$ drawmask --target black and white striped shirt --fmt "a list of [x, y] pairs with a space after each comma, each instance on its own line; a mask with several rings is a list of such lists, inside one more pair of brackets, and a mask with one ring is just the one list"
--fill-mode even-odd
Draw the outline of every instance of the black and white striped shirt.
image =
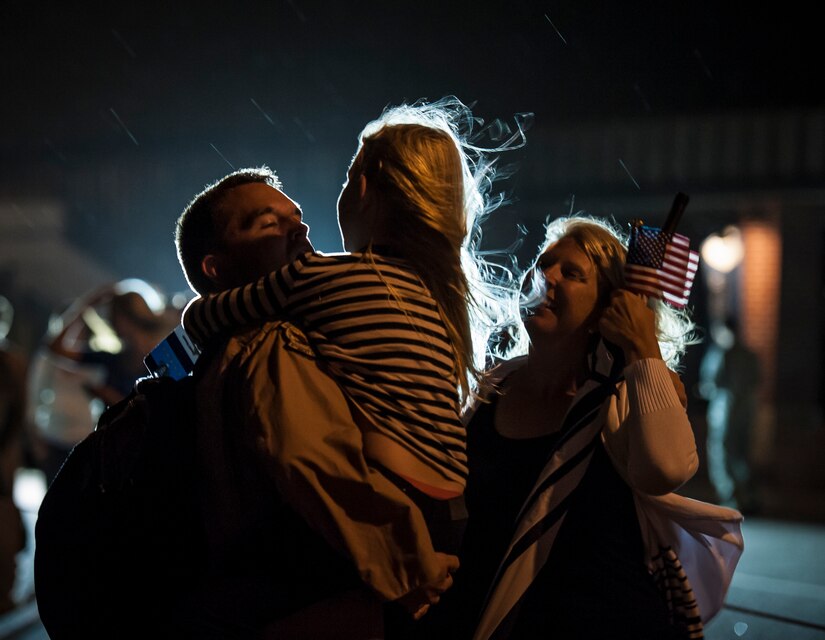
[[331, 254], [307, 253], [291, 264], [245, 286], [193, 300], [184, 312], [183, 325], [194, 341], [202, 345], [223, 331], [274, 317], [286, 317], [302, 327], [315, 350], [347, 394], [371, 419], [376, 428], [450, 481], [464, 486], [467, 474], [465, 429], [461, 424], [456, 360], [440, 310], [427, 287], [403, 260], [374, 255], [371, 260], [363, 254]]

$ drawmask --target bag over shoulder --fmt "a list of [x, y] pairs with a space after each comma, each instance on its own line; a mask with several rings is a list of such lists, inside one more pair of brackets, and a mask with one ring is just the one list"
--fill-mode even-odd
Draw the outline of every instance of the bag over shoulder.
[[145, 378], [138, 381], [132, 394], [103, 413], [95, 430], [72, 450], [42, 501], [36, 526], [35, 579], [38, 606], [43, 623], [52, 638], [119, 637], [139, 634], [138, 625], [155, 625], [170, 616], [176, 601], [196, 578], [204, 543], [197, 490], [195, 379], [190, 376], [181, 379]]

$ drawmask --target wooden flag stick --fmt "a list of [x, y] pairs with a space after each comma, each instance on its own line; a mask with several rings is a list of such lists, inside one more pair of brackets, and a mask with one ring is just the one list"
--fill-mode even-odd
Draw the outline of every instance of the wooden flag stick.
[[670, 211], [663, 227], [662, 230], [665, 233], [671, 234], [675, 232], [676, 228], [689, 201], [689, 197], [685, 194], [679, 191], [676, 195]]

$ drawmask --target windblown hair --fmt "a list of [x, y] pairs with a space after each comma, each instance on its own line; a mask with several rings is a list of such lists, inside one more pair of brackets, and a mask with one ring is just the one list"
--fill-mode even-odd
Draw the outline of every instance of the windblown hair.
[[[624, 269], [627, 253], [627, 236], [615, 226], [604, 220], [583, 215], [555, 219], [546, 228], [545, 240], [531, 268], [524, 274], [520, 294], [512, 294], [508, 307], [510, 322], [508, 330], [511, 339], [504, 352], [496, 355], [509, 358], [528, 353], [529, 340], [522, 319], [521, 310], [533, 307], [543, 299], [544, 289], [541, 274], [536, 266], [541, 255], [553, 244], [562, 239], [572, 239], [594, 264], [597, 272], [598, 304], [606, 308], [612, 292], [624, 286]], [[675, 309], [655, 299], [656, 332], [663, 358], [670, 368], [675, 369], [687, 346], [696, 343], [694, 331], [695, 326], [686, 312]]]
[[221, 210], [224, 198], [231, 189], [248, 183], [263, 183], [280, 190], [283, 186], [276, 174], [266, 166], [255, 168], [247, 168], [236, 171], [207, 186], [190, 201], [176, 222], [175, 241], [178, 259], [190, 288], [201, 296], [218, 291], [215, 285], [202, 271], [201, 266], [203, 258], [221, 248], [224, 230], [216, 221], [217, 215]]
[[473, 248], [478, 239], [481, 219], [495, 206], [487, 199], [487, 190], [492, 181], [493, 165], [482, 150], [467, 142], [474, 120], [469, 109], [455, 98], [446, 98], [434, 103], [418, 103], [390, 108], [363, 129], [359, 137], [362, 170], [387, 216], [388, 237], [383, 239], [394, 252], [408, 261], [430, 290], [438, 305], [455, 352], [460, 387], [464, 398], [473, 393], [481, 377], [485, 361], [487, 340], [497, 320], [491, 320], [494, 295], [490, 293], [491, 280], [486, 277], [483, 263], [475, 258]]

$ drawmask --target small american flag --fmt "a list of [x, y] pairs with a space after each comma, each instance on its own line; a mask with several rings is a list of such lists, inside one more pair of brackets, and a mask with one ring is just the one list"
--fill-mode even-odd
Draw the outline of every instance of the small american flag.
[[662, 299], [677, 308], [682, 308], [687, 304], [688, 298], [698, 266], [698, 254], [690, 249], [690, 242], [687, 237], [676, 233], [667, 233], [657, 228], [639, 226], [632, 229], [625, 269], [625, 288], [639, 294]]

